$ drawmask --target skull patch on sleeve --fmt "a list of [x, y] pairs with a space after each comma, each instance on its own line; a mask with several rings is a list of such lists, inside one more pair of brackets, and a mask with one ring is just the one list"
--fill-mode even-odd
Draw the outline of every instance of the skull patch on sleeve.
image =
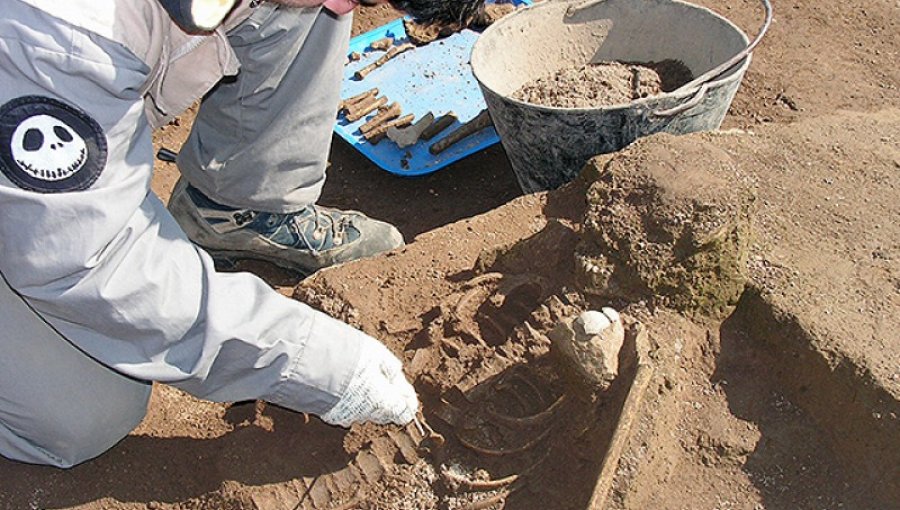
[[82, 110], [52, 98], [37, 96], [25, 96], [13, 100], [0, 107], [0, 171], [17, 186], [27, 190], [45, 193], [78, 191], [86, 189], [94, 183], [105, 167], [107, 158], [106, 137], [99, 124]]

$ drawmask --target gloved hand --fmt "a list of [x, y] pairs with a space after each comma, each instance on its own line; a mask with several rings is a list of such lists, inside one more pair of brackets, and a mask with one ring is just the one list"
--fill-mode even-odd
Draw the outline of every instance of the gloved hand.
[[329, 424], [348, 427], [352, 424], [369, 421], [380, 424], [392, 423], [404, 425], [412, 421], [419, 407], [419, 403], [414, 389], [404, 376], [401, 362], [380, 342], [368, 336], [361, 336], [362, 343], [359, 361], [345, 392], [333, 408], [321, 416], [322, 420]]

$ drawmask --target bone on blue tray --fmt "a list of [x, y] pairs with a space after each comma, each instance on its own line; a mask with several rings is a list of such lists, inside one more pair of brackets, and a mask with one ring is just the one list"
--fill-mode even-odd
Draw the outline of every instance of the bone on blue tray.
[[474, 30], [466, 29], [425, 45], [401, 52], [382, 65], [366, 72], [362, 79], [357, 78], [357, 73], [385, 55], [386, 51], [372, 50], [369, 45], [387, 37], [394, 39], [394, 49], [408, 42], [402, 18], [351, 39], [348, 53], [358, 53], [360, 58], [345, 65], [340, 98], [349, 98], [374, 88], [378, 88], [378, 96], [387, 98], [386, 105], [396, 102], [402, 107], [402, 116], [412, 115], [415, 121], [430, 113], [436, 118], [452, 112], [458, 120], [430, 140], [420, 140], [409, 146], [401, 148], [391, 140], [383, 139], [377, 144], [370, 143], [360, 129], [375, 113], [351, 122], [340, 115], [334, 131], [357, 150], [381, 168], [393, 174], [410, 177], [430, 174], [499, 142], [499, 138], [493, 127], [487, 127], [451, 145], [437, 154], [432, 154], [428, 148], [462, 125], [472, 120], [487, 107], [469, 65], [471, 49], [480, 34]]

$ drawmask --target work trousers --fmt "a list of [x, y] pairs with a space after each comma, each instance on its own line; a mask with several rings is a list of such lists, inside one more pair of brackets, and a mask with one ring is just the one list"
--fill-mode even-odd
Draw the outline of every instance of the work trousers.
[[[0, 454], [13, 460], [67, 467], [99, 455], [131, 431], [145, 414], [152, 380], [170, 384], [198, 397], [216, 401], [263, 399], [295, 410], [320, 414], [330, 410], [344, 391], [359, 357], [357, 330], [277, 293], [252, 274], [218, 274], [207, 254], [193, 246], [150, 189], [153, 160], [152, 130], [145, 114], [143, 88], [154, 67], [116, 43], [18, 0], [5, 0], [0, 29], [0, 140], [0, 202]], [[317, 8], [287, 9], [264, 3], [228, 35], [243, 68], [236, 77], [227, 78], [207, 95], [178, 164], [185, 177], [215, 200], [235, 206], [270, 211], [292, 211], [316, 200], [322, 185], [351, 19], [332, 16]], [[50, 127], [56, 116], [80, 127], [75, 137], [83, 149], [75, 165], [41, 169], [42, 162], [56, 161], [47, 138], [54, 132], [70, 143], [72, 132]], [[107, 0], [98, 9], [139, 5]], [[25, 160], [42, 151], [48, 151], [33, 164]], [[46, 113], [27, 118], [28, 108]], [[47, 127], [43, 140], [35, 133]]]
[[315, 9], [289, 9], [263, 3], [239, 26], [227, 35], [243, 70], [235, 77], [225, 79], [203, 100], [189, 138], [182, 148], [177, 161], [178, 167], [191, 184], [216, 202], [237, 208], [283, 213], [295, 212], [317, 200], [323, 186], [351, 25], [351, 16], [334, 17]]

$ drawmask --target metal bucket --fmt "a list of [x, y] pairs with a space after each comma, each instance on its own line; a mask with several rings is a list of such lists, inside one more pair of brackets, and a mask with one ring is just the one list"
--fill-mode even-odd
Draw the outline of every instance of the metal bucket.
[[[768, 27], [771, 10], [766, 0], [768, 22], [752, 45], [741, 30], [728, 20], [705, 8], [674, 0], [600, 0], [580, 3], [548, 1], [517, 11], [489, 27], [475, 43], [471, 58], [472, 69], [484, 95], [491, 117], [523, 192], [528, 193], [556, 188], [574, 178], [589, 158], [596, 155], [620, 150], [639, 137], [659, 132], [678, 134], [718, 129], [750, 63], [750, 52]], [[666, 59], [681, 60], [697, 79], [673, 92], [603, 108], [559, 108], [529, 104], [509, 97], [529, 81], [571, 66], [603, 61], [656, 62]]]

